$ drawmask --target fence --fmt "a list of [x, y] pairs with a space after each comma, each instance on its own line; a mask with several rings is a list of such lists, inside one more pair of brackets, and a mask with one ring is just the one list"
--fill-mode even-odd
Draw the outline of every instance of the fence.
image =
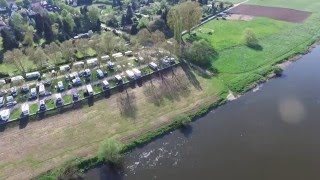
[[150, 72], [144, 75], [137, 79], [131, 80], [123, 83], [123, 84], [112, 87], [108, 90], [96, 93], [92, 96], [85, 97], [74, 103], [73, 102], [66, 104], [63, 105], [59, 107], [52, 108], [42, 112], [38, 112], [33, 114], [31, 114], [27, 117], [23, 117], [17, 118], [7, 122], [3, 122], [0, 126], [0, 131], [4, 131], [6, 127], [11, 127], [19, 125], [20, 128], [24, 128], [28, 123], [36, 120], [40, 120], [59, 114], [61, 114], [68, 111], [81, 108], [85, 106], [93, 106], [95, 101], [97, 101], [108, 98], [112, 95], [122, 91], [129, 86], [135, 86], [136, 83], [142, 85], [144, 81], [151, 79], [153, 75], [161, 75], [162, 72], [168, 71], [180, 65], [180, 62], [174, 64], [160, 69], [156, 71]]

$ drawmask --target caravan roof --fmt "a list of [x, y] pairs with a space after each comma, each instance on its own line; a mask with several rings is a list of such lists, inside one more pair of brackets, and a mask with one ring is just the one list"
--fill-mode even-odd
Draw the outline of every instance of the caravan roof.
[[21, 110], [24, 115], [28, 115], [29, 113], [29, 104], [25, 103], [21, 105]]
[[88, 59], [87, 62], [88, 66], [90, 64], [96, 64], [97, 62], [97, 58], [91, 58], [93, 59]]
[[45, 87], [42, 83], [40, 84], [39, 85], [39, 94], [44, 94], [45, 92]]
[[60, 93], [57, 93], [55, 96], [56, 99], [59, 100], [57, 99], [62, 99], [62, 97]]
[[102, 56], [101, 59], [104, 60], [109, 60], [110, 58], [110, 56], [108, 55], [104, 55], [106, 56]]
[[139, 69], [135, 68], [131, 70], [133, 71], [133, 72], [136, 77], [140, 77], [141, 75], [141, 71]]
[[14, 82], [12, 83], [16, 82], [20, 82], [24, 80], [24, 78], [20, 75], [18, 76], [16, 76], [11, 78], [11, 82]]
[[126, 73], [129, 78], [134, 78], [134, 73], [130, 70], [126, 70]]
[[9, 120], [10, 112], [10, 110], [9, 109], [5, 109], [5, 110], [0, 111], [0, 114], [1, 120], [5, 121]]

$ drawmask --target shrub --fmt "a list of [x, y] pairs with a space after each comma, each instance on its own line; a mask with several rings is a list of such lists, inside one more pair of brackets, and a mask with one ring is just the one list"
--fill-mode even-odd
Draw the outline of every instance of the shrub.
[[283, 69], [277, 66], [276, 66], [273, 71], [276, 76], [280, 77], [282, 75]]
[[259, 43], [255, 33], [252, 29], [247, 28], [246, 30], [245, 28], [244, 35], [245, 43], [247, 46], [252, 48], [259, 47]]
[[122, 144], [115, 140], [110, 138], [107, 139], [101, 143], [101, 144], [98, 151], [98, 158], [101, 160], [105, 160], [103, 161], [111, 163], [117, 165], [121, 163], [122, 159], [121, 151], [123, 146], [122, 145]]

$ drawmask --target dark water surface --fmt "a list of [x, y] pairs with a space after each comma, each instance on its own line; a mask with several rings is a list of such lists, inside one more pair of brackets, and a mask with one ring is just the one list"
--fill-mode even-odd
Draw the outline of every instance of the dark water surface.
[[223, 180], [299, 180], [320, 179], [320, 45], [309, 54], [304, 56], [300, 60], [290, 65], [284, 72], [283, 77], [272, 80], [255, 90], [213, 111], [206, 116], [192, 123], [186, 128], [177, 130], [142, 147], [136, 149], [126, 156], [123, 172], [112, 172], [106, 167], [96, 168], [87, 173], [85, 179], [117, 179], [140, 180], [162, 179], [167, 180], [175, 179], [192, 180], [212, 179]]

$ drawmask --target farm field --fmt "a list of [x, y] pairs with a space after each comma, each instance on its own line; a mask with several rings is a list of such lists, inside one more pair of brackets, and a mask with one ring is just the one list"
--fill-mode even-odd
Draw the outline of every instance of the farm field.
[[[316, 0], [293, 0], [289, 1], [285, 0], [249, 0], [246, 4], [258, 5], [265, 6], [279, 7], [290, 8], [300, 10], [315, 12], [318, 12], [320, 7], [320, 1]], [[242, 0], [223, 0], [226, 1], [234, 3], [239, 3], [244, 1]]]

